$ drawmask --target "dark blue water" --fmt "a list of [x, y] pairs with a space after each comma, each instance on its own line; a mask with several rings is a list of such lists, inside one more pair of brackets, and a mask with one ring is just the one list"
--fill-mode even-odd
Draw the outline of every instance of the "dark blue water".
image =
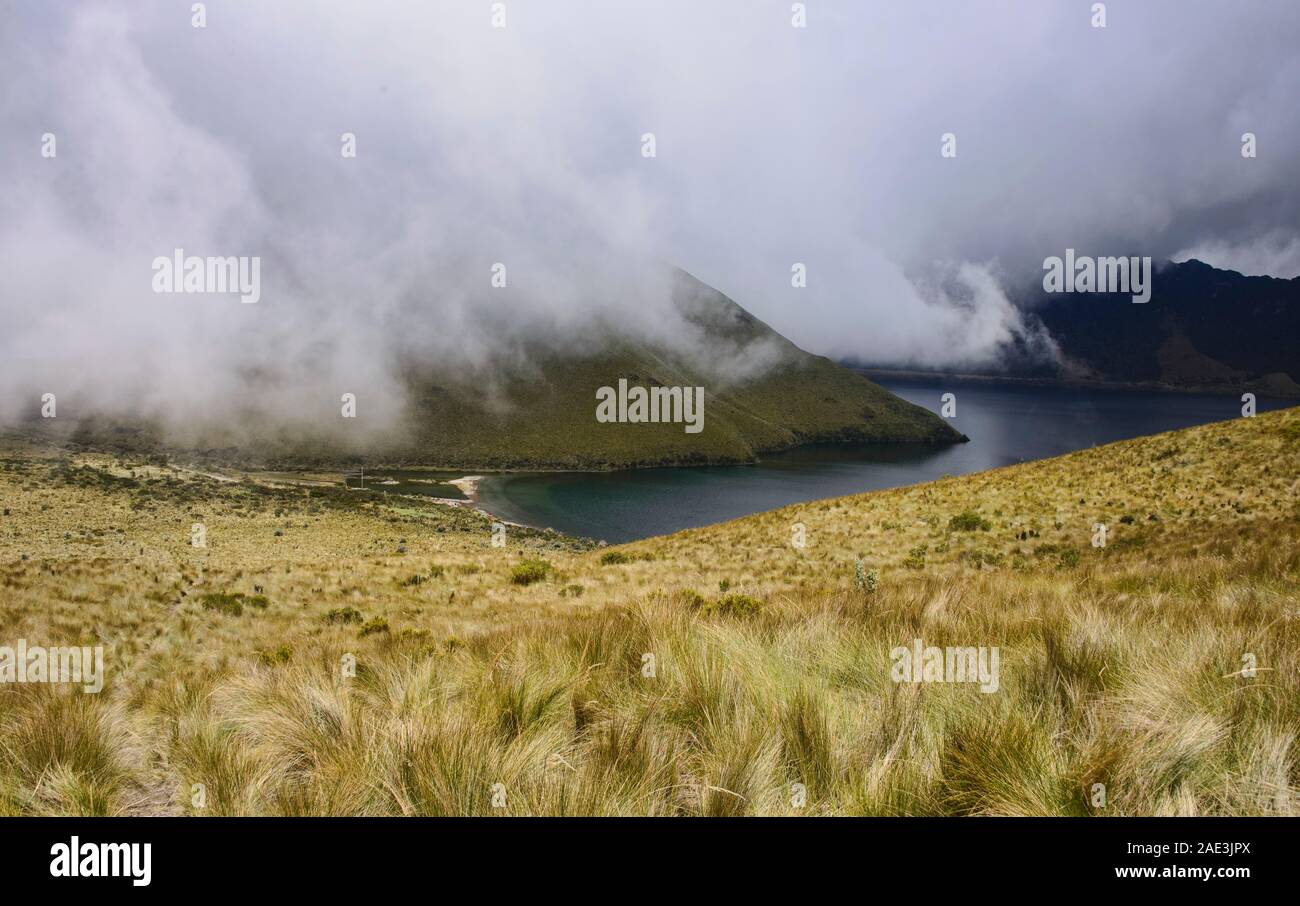
[[[531, 525], [553, 527], [565, 533], [619, 542], [717, 522], [798, 502], [905, 485], [1058, 455], [1099, 444], [1242, 416], [1239, 397], [956, 383], [880, 382], [909, 401], [939, 413], [944, 391], [957, 394], [957, 416], [949, 421], [972, 441], [938, 450], [905, 446], [810, 447], [768, 456], [757, 465], [635, 470], [603, 473], [554, 473], [487, 476], [480, 486], [479, 503], [498, 517]], [[1294, 404], [1259, 400], [1259, 412]]]

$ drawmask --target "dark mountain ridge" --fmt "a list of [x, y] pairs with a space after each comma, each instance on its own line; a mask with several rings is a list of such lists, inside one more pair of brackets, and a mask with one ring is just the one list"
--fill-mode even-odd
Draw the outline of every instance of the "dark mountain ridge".
[[[1001, 349], [998, 364], [986, 368], [961, 368], [962, 377], [999, 380], [1131, 386], [1184, 391], [1253, 393], [1284, 398], [1300, 398], [1300, 280], [1245, 275], [1194, 260], [1156, 264], [1150, 301], [1135, 304], [1130, 293], [1046, 293], [1039, 278], [1008, 294], [1022, 312], [1030, 332], [1045, 332], [1059, 352], [1055, 361], [1045, 361], [1037, 349], [1014, 337]], [[953, 369], [934, 369], [907, 363], [851, 362], [851, 366], [873, 376], [955, 375]]]

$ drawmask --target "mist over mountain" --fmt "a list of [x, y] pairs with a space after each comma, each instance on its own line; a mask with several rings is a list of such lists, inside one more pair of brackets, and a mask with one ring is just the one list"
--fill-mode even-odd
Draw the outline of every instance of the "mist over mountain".
[[[1249, 391], [1280, 397], [1300, 396], [1300, 278], [1281, 279], [1267, 276], [1249, 276], [1194, 260], [1156, 263], [1150, 301], [1136, 305], [1128, 292], [1048, 293], [1040, 285], [1026, 282], [1010, 293], [1033, 341], [1006, 342], [995, 364], [969, 369], [966, 373], [985, 377], [1034, 378], [1086, 383], [1139, 384], [1176, 390]], [[849, 359], [847, 363], [871, 373], [900, 369], [897, 362], [866, 362]], [[913, 370], [943, 373], [942, 367]]]
[[[1212, 244], [1229, 264], [1268, 237], [1284, 265], [1300, 212], [1300, 131], [1293, 113], [1300, 23], [1293, 2], [1261, 0], [1231, 14], [1212, 1], [1113, 6], [1106, 29], [1092, 28], [1086, 4], [812, 3], [806, 28], [792, 28], [789, 5], [742, 2], [506, 3], [505, 28], [493, 28], [491, 7], [467, 2], [208, 4], [205, 27], [194, 28], [189, 5], [158, 1], [40, 4], [0, 2], [0, 57], [6, 61], [0, 136], [6, 190], [0, 197], [2, 420], [26, 417], [44, 393], [56, 393], [66, 412], [152, 421], [180, 438], [266, 419], [304, 437], [333, 422], [341, 392], [364, 399], [370, 432], [401, 432], [412, 402], [407, 374], [433, 361], [500, 408], [517, 375], [541, 368], [537, 351], [563, 356], [591, 349], [615, 331], [739, 373], [767, 361], [760, 355], [707, 348], [673, 301], [673, 264], [687, 269], [813, 354], [954, 368], [996, 366], [1015, 356], [1052, 366], [1053, 340], [1007, 294], [1045, 256], [1073, 247], [1162, 257]], [[151, 262], [178, 249], [200, 256], [257, 256], [263, 265], [260, 302], [243, 306], [232, 295], [153, 293]], [[1240, 136], [1258, 134], [1258, 157], [1242, 159]], [[945, 134], [955, 135], [956, 157], [940, 156]], [[806, 267], [806, 286], [792, 286], [793, 266]], [[357, 156], [340, 154], [349, 135]]]
[[[607, 324], [586, 348], [557, 347], [548, 340], [521, 340], [516, 360], [493, 368], [490, 382], [445, 361], [410, 358], [398, 377], [403, 408], [392, 415], [382, 407], [372, 414], [366, 396], [355, 396], [355, 417], [343, 419], [337, 405], [322, 399], [318, 419], [287, 423], [248, 405], [237, 420], [192, 417], [183, 430], [160, 419], [79, 414], [73, 398], [71, 418], [27, 420], [28, 433], [88, 447], [132, 453], [198, 455], [208, 462], [241, 465], [252, 463], [291, 468], [361, 464], [437, 466], [474, 469], [599, 469], [649, 466], [753, 462], [760, 454], [815, 442], [949, 445], [966, 439], [932, 412], [907, 402], [830, 360], [806, 353], [714, 289], [681, 271], [673, 274], [670, 296], [675, 317], [690, 328], [691, 343], [679, 332], [655, 340], [642, 331]], [[619, 418], [613, 424], [594, 417], [601, 388], [639, 388], [644, 394], [667, 388], [699, 396], [692, 413], [650, 408], [640, 422]]]

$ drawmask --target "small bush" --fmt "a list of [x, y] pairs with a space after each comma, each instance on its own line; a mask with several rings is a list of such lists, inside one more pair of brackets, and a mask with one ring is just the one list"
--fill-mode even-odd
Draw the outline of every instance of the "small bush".
[[699, 610], [704, 616], [715, 615], [742, 617], [748, 617], [756, 615], [761, 612], [763, 605], [760, 600], [751, 596], [742, 594], [729, 594], [707, 604]]
[[862, 561], [858, 560], [855, 564], [854, 583], [854, 588], [872, 595], [876, 592], [878, 584], [878, 574], [876, 570], [869, 570], [865, 568]]
[[1080, 560], [1080, 554], [1078, 549], [1064, 545], [1052, 544], [1038, 545], [1034, 550], [1035, 556], [1042, 558], [1049, 557], [1055, 559], [1058, 567], [1067, 568], [1077, 566]]
[[600, 564], [605, 566], [612, 565], [620, 565], [630, 562], [628, 555], [620, 551], [606, 551], [600, 558]]
[[200, 600], [202, 607], [206, 610], [212, 610], [227, 616], [241, 616], [245, 605], [263, 610], [269, 607], [270, 602], [265, 596], [259, 595], [248, 596], [242, 593], [206, 593]]
[[968, 562], [977, 567], [980, 567], [985, 564], [994, 567], [1000, 566], [1003, 562], [1004, 558], [1004, 554], [987, 551], [972, 550], [963, 552], [960, 557], [961, 560]]
[[365, 637], [374, 634], [391, 632], [387, 620], [381, 617], [375, 617], [363, 624], [358, 633], [358, 637]]
[[700, 610], [708, 605], [708, 600], [705, 596], [694, 590], [686, 590], [680, 593], [681, 598], [686, 607], [692, 610]]
[[977, 512], [968, 510], [954, 516], [949, 521], [948, 527], [950, 531], [987, 531], [991, 529], [991, 523]]
[[537, 559], [529, 559], [515, 566], [511, 571], [510, 578], [512, 583], [525, 586], [546, 579], [553, 569], [552, 565], [548, 561]]
[[354, 608], [348, 607], [332, 609], [326, 614], [325, 619], [329, 624], [352, 624], [362, 622], [362, 616], [360, 612]]
[[279, 666], [287, 663], [291, 660], [292, 654], [292, 648], [286, 644], [282, 644], [273, 650], [259, 650], [256, 652], [258, 660], [262, 665], [270, 667]]

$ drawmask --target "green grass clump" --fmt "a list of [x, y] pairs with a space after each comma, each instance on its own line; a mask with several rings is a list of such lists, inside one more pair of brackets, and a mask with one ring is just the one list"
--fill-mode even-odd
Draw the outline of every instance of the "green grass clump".
[[1002, 553], [978, 550], [970, 550], [962, 553], [958, 559], [969, 563], [977, 567], [984, 565], [995, 567], [1000, 566], [1004, 561], [1004, 556]]
[[1080, 561], [1080, 553], [1078, 549], [1068, 545], [1054, 544], [1043, 544], [1034, 548], [1034, 555], [1040, 558], [1047, 558], [1055, 561], [1056, 565], [1061, 568], [1072, 568], [1078, 565]]
[[687, 589], [679, 593], [678, 597], [688, 609], [697, 611], [702, 609], [709, 604], [709, 599], [699, 592], [692, 589]]
[[266, 610], [271, 602], [263, 595], [246, 595], [242, 593], [205, 593], [199, 601], [205, 610], [211, 610], [229, 616], [241, 616], [245, 605], [258, 609]]
[[282, 644], [274, 649], [266, 650], [257, 650], [257, 656], [258, 660], [262, 665], [270, 667], [279, 666], [286, 664], [291, 660], [293, 651], [289, 645]]
[[333, 624], [352, 624], [362, 622], [362, 614], [354, 608], [349, 607], [331, 609], [325, 616], [326, 622]]
[[949, 519], [948, 527], [950, 531], [989, 531], [992, 527], [991, 522], [975, 511], [967, 510], [953, 516]]
[[606, 551], [600, 558], [600, 564], [604, 566], [627, 564], [631, 559], [626, 553], [619, 551]]
[[719, 615], [723, 616], [746, 617], [754, 616], [761, 612], [763, 607], [763, 602], [752, 596], [743, 594], [733, 593], [706, 603], [698, 611], [705, 616]]
[[526, 585], [545, 580], [553, 570], [552, 565], [547, 561], [539, 559], [528, 559], [515, 566], [511, 571], [510, 575], [511, 583], [519, 585]]
[[362, 625], [358, 633], [358, 637], [364, 637], [375, 634], [391, 632], [387, 620], [381, 617], [374, 617]]

